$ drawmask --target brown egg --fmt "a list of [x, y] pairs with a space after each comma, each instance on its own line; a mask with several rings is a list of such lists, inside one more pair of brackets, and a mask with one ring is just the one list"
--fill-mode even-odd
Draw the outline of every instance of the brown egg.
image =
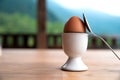
[[85, 33], [86, 31], [86, 29], [83, 22], [79, 17], [75, 16], [74, 16], [70, 18], [66, 23], [64, 27], [64, 33], [72, 33], [81, 32]]

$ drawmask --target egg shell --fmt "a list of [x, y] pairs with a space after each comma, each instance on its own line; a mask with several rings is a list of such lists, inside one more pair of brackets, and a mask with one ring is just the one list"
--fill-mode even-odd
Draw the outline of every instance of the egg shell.
[[80, 18], [76, 16], [72, 16], [66, 23], [64, 27], [64, 33], [79, 33], [80, 32], [85, 33], [86, 31], [86, 27], [85, 29], [84, 23]]

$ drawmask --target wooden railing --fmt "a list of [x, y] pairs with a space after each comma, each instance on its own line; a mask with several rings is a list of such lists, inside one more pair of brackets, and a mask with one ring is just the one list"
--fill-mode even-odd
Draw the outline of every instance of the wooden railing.
[[62, 48], [62, 45], [61, 34], [56, 34], [58, 35], [48, 35], [47, 38], [47, 47], [50, 48]]
[[[0, 34], [0, 41], [2, 45], [3, 48], [38, 48], [36, 47], [37, 45], [37, 36], [34, 34]], [[61, 34], [58, 34], [54, 35], [56, 34], [52, 35], [54, 34], [51, 34], [47, 35], [47, 48], [51, 48], [49, 49], [56, 48], [62, 48], [62, 45]], [[99, 39], [95, 37], [89, 36], [88, 47], [90, 49], [107, 49], [107, 46]], [[119, 38], [120, 41], [120, 38], [114, 37], [110, 37], [102, 36], [110, 45], [112, 48], [120, 48], [120, 45], [117, 43]]]
[[[61, 39], [61, 35], [59, 34], [57, 35], [49, 35], [47, 36], [47, 40], [48, 44], [47, 42], [48, 46], [47, 44], [48, 48], [61, 48], [61, 43], [62, 43]], [[90, 49], [108, 49], [108, 47], [103, 43], [105, 42], [103, 42], [99, 39], [95, 37], [91, 36], [89, 36], [88, 47]], [[118, 43], [116, 42], [118, 42], [118, 38], [113, 36], [111, 37], [106, 36], [102, 36], [109, 44], [112, 48], [119, 48], [120, 47]]]
[[32, 34], [0, 34], [0, 38], [1, 44], [3, 48], [36, 48], [36, 44], [37, 40], [36, 39], [36, 35]]
[[[97, 37], [89, 36], [88, 47], [88, 48], [92, 49], [90, 48], [95, 49], [97, 48], [98, 49], [108, 49], [108, 48], [105, 43], [98, 38]], [[113, 36], [112, 37], [104, 36], [100, 36], [106, 41], [107, 41], [108, 44], [113, 48], [119, 48], [119, 46], [117, 42], [118, 40], [118, 38]]]

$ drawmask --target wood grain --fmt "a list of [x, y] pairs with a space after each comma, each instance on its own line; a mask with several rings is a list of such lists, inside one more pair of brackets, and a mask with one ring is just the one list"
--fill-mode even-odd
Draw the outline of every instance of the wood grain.
[[[23, 49], [9, 49], [5, 49], [2, 51], [2, 55], [0, 58], [0, 80], [120, 80], [120, 61], [113, 55], [111, 51], [107, 50], [88, 50], [85, 55], [84, 54], [82, 59], [89, 68], [89, 70], [88, 71], [80, 72], [72, 72], [64, 71], [60, 70], [60, 67], [64, 64], [67, 59], [67, 57], [61, 49], [56, 50], [54, 49], [49, 50], [47, 49], [27, 49], [29, 50]], [[116, 50], [117, 53], [120, 53], [119, 50]]]

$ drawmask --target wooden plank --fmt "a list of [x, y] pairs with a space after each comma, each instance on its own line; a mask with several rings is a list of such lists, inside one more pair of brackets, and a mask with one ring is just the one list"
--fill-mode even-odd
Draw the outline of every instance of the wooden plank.
[[[83, 56], [83, 60], [88, 67], [89, 68], [88, 71], [80, 72], [74, 72], [64, 71], [60, 70], [60, 67], [66, 62], [67, 58], [67, 57], [63, 51], [64, 50], [59, 49], [55, 50], [56, 49], [49, 50], [43, 49], [37, 50], [39, 49], [11, 49], [13, 50], [6, 49], [2, 51], [3, 53], [3, 54], [0, 58], [0, 79], [3, 80], [120, 80], [120, 63], [112, 53], [110, 50], [88, 50]], [[119, 53], [119, 50], [117, 50], [115, 51]]]

